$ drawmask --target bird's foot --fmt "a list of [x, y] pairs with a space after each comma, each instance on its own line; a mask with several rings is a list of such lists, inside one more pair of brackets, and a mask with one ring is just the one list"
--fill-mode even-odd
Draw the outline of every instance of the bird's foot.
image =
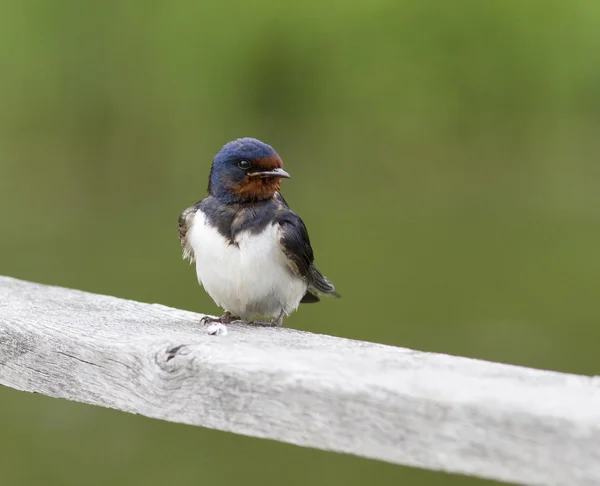
[[284, 318], [286, 314], [282, 311], [277, 318], [274, 319], [270, 321], [260, 320], [254, 320], [247, 323], [250, 325], [252, 325], [264, 327], [281, 327], [283, 322], [283, 318]]
[[216, 323], [225, 324], [229, 324], [233, 321], [239, 319], [238, 317], [234, 317], [230, 312], [226, 312], [220, 317], [204, 316], [201, 320], [201, 324], [205, 325], [207, 324]]
[[205, 316], [201, 319], [201, 323], [205, 325], [210, 324], [208, 327], [207, 332], [210, 335], [227, 335], [227, 329], [226, 325], [239, 318], [232, 316], [231, 312], [225, 312], [224, 316], [218, 317]]
[[257, 320], [253, 320], [248, 322], [249, 325], [264, 327], [273, 327], [277, 326], [272, 322], [274, 321]]

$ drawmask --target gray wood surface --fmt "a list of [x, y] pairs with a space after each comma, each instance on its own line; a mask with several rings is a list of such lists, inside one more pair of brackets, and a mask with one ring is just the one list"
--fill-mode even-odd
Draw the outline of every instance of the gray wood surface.
[[307, 333], [290, 329], [231, 326], [227, 336], [209, 336], [199, 322], [201, 315], [170, 308], [0, 277], [0, 384], [25, 391], [92, 404], [163, 419], [419, 467], [531, 485], [600, 485], [600, 383], [594, 378], [543, 371]]

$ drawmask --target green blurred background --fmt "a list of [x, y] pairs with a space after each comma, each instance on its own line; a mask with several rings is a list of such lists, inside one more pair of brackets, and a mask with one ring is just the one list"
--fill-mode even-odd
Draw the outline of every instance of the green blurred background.
[[[250, 2], [22, 0], [1, 2], [0, 36], [0, 274], [198, 311], [219, 312], [196, 283], [194, 270], [182, 261], [176, 229], [179, 212], [204, 196], [211, 159], [225, 142], [241, 136], [256, 136], [277, 148], [293, 178], [282, 185], [286, 200], [307, 222], [320, 267], [344, 297], [301, 309], [285, 322], [290, 327], [376, 342], [575, 373], [599, 374], [600, 268], [600, 1], [358, 1]], [[423, 485], [482, 485], [490, 482], [422, 471], [159, 421], [2, 389], [0, 393], [0, 485], [225, 485], [248, 484], [329, 485], [398, 484]]]

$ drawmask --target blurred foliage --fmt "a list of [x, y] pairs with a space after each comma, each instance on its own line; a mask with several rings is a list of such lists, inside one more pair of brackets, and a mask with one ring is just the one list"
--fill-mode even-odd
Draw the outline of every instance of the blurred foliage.
[[[114, 1], [7, 1], [0, 17], [0, 154], [0, 274], [210, 313], [219, 312], [195, 282], [195, 271], [180, 260], [176, 223], [180, 211], [204, 196], [212, 157], [227, 140], [243, 136], [259, 137], [277, 148], [293, 178], [282, 186], [287, 201], [307, 222], [320, 267], [335, 284], [344, 298], [304, 307], [285, 322], [290, 327], [407, 347], [577, 373], [598, 374], [600, 247], [600, 29], [600, 3], [587, 1], [516, 0], [437, 2], [409, 0], [270, 2]], [[0, 394], [0, 485], [85, 485], [234, 484], [347, 485], [377, 484], [466, 485], [490, 482], [421, 471], [148, 419], [1, 389]]]

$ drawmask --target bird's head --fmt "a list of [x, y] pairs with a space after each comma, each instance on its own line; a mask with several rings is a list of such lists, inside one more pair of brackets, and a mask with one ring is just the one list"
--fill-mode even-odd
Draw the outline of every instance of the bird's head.
[[272, 198], [279, 190], [281, 178], [290, 178], [289, 174], [283, 170], [283, 164], [277, 152], [270, 146], [254, 138], [242, 138], [227, 143], [214, 158], [210, 174], [208, 191], [211, 195], [225, 202], [247, 202], [258, 201]]

